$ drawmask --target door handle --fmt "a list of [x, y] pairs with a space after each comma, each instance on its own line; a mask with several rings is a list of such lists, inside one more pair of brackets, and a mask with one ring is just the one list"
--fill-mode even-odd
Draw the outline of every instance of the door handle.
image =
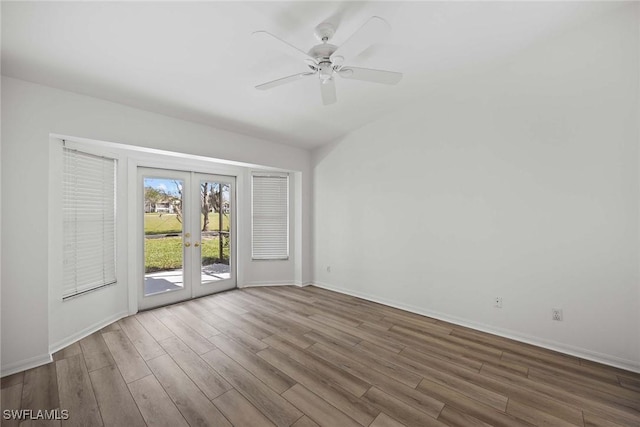
[[190, 247], [191, 245], [191, 243], [189, 242], [185, 242], [185, 247]]

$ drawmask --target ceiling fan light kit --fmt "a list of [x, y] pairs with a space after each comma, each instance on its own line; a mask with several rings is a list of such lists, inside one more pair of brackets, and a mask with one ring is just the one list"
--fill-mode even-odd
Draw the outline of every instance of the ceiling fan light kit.
[[402, 77], [402, 73], [397, 72], [348, 66], [344, 65], [345, 59], [355, 58], [370, 46], [382, 40], [390, 30], [389, 24], [380, 17], [373, 16], [348, 39], [340, 46], [328, 43], [335, 34], [336, 28], [330, 23], [322, 23], [315, 28], [314, 34], [321, 43], [312, 47], [307, 53], [266, 31], [257, 31], [252, 34], [259, 38], [290, 55], [302, 60], [309, 67], [311, 71], [288, 76], [258, 85], [255, 89], [266, 90], [310, 76], [318, 75], [322, 100], [324, 105], [330, 105], [337, 101], [334, 76], [338, 75], [345, 78], [392, 85], [398, 83]]

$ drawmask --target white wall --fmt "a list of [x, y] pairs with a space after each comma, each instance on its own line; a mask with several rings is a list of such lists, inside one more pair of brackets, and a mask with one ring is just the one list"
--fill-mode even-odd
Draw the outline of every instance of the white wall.
[[[637, 2], [537, 45], [490, 67], [463, 70], [442, 84], [427, 100], [373, 123], [314, 153], [314, 239], [315, 280], [318, 284], [456, 322], [640, 371], [640, 287], [638, 279], [639, 193], [639, 19]], [[551, 321], [552, 306], [564, 309], [564, 322]], [[495, 296], [503, 297], [503, 309], [492, 307]]]
[[[48, 249], [50, 191], [49, 178], [52, 145], [49, 134], [59, 134], [229, 160], [296, 171], [301, 176], [299, 185], [306, 197], [301, 199], [296, 207], [304, 218], [310, 218], [310, 155], [308, 151], [225, 131], [15, 79], [2, 77], [2, 266], [2, 375], [45, 362], [49, 359], [49, 346], [127, 312], [127, 285], [123, 283], [63, 303], [53, 296], [49, 307], [49, 293], [52, 288], [50, 272], [56, 270], [49, 264], [54, 255]], [[245, 280], [253, 284], [261, 280], [265, 282], [306, 283], [311, 280], [310, 235], [310, 220], [300, 222], [299, 257], [281, 265], [249, 262], [245, 266]]]

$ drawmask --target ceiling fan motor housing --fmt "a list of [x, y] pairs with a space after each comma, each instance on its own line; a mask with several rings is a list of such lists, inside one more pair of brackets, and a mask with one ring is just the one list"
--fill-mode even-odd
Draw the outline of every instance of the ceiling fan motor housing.
[[331, 62], [330, 58], [332, 54], [336, 51], [338, 47], [334, 45], [327, 43], [323, 43], [313, 47], [309, 50], [308, 55], [316, 59], [319, 64], [323, 62]]

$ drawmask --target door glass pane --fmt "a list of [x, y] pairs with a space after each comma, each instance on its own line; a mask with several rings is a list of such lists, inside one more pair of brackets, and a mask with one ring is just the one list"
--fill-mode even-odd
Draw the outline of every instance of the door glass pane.
[[201, 284], [230, 278], [231, 272], [230, 258], [231, 230], [231, 220], [230, 185], [226, 183], [209, 181], [200, 181], [200, 197], [201, 219], [200, 225], [201, 259]]
[[178, 179], [152, 178], [144, 178], [144, 264], [145, 268], [144, 291], [145, 296], [184, 289], [183, 264], [183, 217], [182, 213], [183, 201], [183, 181]]

